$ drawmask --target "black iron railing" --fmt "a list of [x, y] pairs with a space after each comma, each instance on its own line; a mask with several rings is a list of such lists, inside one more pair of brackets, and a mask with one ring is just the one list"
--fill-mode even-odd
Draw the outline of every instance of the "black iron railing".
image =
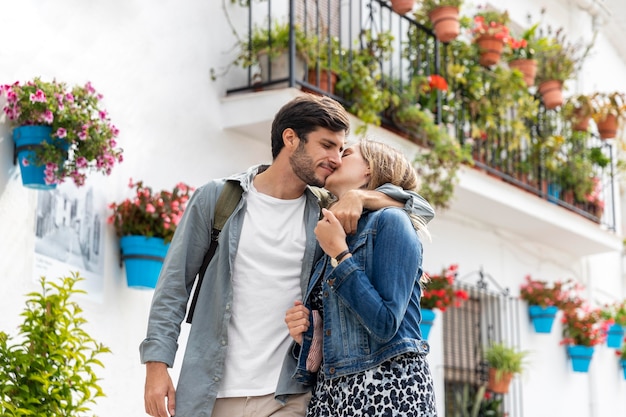
[[[408, 14], [401, 16], [392, 11], [387, 1], [379, 0], [291, 0], [285, 1], [268, 0], [261, 2], [248, 2], [244, 7], [247, 12], [248, 30], [242, 44], [242, 54], [248, 56], [245, 74], [240, 84], [228, 90], [227, 94], [285, 87], [294, 87], [333, 97], [355, 113], [368, 105], [389, 99], [389, 93], [399, 95], [407, 91], [414, 77], [440, 74], [447, 78], [449, 65], [454, 61], [448, 47], [435, 40], [432, 31]], [[437, 93], [433, 114], [437, 122], [452, 125], [458, 142], [471, 147], [475, 167], [533, 194], [574, 212], [611, 230], [615, 230], [614, 161], [612, 146], [590, 133], [584, 134], [573, 132], [556, 112], [539, 107], [536, 117], [526, 121], [527, 134], [513, 136], [510, 129], [491, 129], [485, 138], [476, 134], [472, 124], [485, 115], [477, 113], [470, 100], [452, 95], [452, 102], [447, 102]], [[576, 146], [594, 150], [595, 156], [604, 160], [603, 165], [584, 166], [583, 175], [593, 175], [597, 184], [587, 193], [580, 191], [572, 195], [571, 184], [578, 168], [568, 156], [576, 155]], [[374, 80], [376, 93], [364, 99], [355, 97], [356, 86], [337, 78], [336, 68], [353, 75], [363, 70], [363, 57], [370, 58], [365, 67]], [[402, 131], [382, 108], [371, 107], [376, 114], [375, 122], [396, 131]], [[492, 117], [496, 126], [505, 126], [517, 117], [517, 109], [511, 108]], [[551, 154], [546, 151], [546, 142], [562, 139], [569, 143]], [[254, 32], [265, 32], [264, 52], [253, 36]], [[278, 30], [279, 25], [287, 25], [287, 36]], [[275, 51], [257, 59], [258, 53]], [[273, 53], [285, 45], [283, 54]], [[362, 118], [367, 121], [369, 113], [364, 112]]]

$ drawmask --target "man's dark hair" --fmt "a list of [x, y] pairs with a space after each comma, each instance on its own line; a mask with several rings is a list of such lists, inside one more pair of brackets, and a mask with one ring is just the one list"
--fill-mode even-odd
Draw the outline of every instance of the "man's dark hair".
[[275, 159], [284, 146], [282, 135], [285, 129], [290, 128], [294, 130], [296, 134], [303, 142], [307, 143], [307, 134], [319, 128], [325, 128], [333, 132], [345, 131], [348, 135], [350, 125], [348, 114], [341, 104], [329, 97], [310, 94], [306, 94], [295, 98], [283, 106], [276, 114], [272, 124], [271, 133], [272, 155], [273, 159]]

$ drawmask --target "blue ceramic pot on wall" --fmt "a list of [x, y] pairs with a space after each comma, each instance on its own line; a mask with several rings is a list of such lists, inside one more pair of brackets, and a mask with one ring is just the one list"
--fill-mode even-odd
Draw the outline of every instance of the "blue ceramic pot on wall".
[[162, 238], [132, 235], [120, 237], [120, 247], [122, 258], [126, 271], [127, 283], [129, 287], [140, 289], [151, 289], [155, 288], [166, 255], [170, 245], [169, 243], [166, 244]]
[[624, 339], [624, 333], [625, 335], [624, 329], [621, 325], [617, 324], [613, 324], [607, 331], [607, 346], [611, 348], [620, 348]]
[[536, 305], [529, 305], [528, 309], [530, 318], [532, 322], [534, 328], [537, 333], [550, 333], [557, 313], [558, 312], [558, 308], [554, 306], [544, 307], [546, 308]]
[[594, 351], [594, 347], [578, 345], [567, 345], [567, 351], [572, 363], [572, 367], [575, 372], [588, 372], [590, 364]]
[[421, 309], [421, 316], [420, 328], [423, 340], [428, 340], [429, 334], [435, 319], [436, 315], [434, 311], [430, 309]]

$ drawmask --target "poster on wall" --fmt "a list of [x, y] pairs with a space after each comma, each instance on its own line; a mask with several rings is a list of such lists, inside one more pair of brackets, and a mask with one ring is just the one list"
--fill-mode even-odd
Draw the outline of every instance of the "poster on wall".
[[103, 240], [106, 223], [106, 204], [103, 196], [92, 182], [88, 181], [78, 189], [72, 182], [59, 184], [55, 190], [38, 190], [35, 224], [34, 280], [38, 281], [42, 275], [49, 279], [67, 276], [76, 271], [84, 279], [77, 287], [87, 292], [86, 297], [97, 302], [103, 302], [104, 248]]

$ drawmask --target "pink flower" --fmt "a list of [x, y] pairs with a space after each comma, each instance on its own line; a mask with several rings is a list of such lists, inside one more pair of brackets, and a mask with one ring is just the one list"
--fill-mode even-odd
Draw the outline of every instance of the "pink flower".
[[147, 204], [146, 207], [146, 212], [151, 213], [155, 213], [156, 209], [155, 209], [154, 205], [150, 204]]
[[43, 121], [50, 124], [54, 121], [54, 117], [53, 113], [49, 110], [46, 110], [42, 116]]
[[30, 101], [34, 103], [35, 102], [41, 102], [45, 103], [46, 102], [46, 98], [44, 92], [40, 89], [39, 88], [36, 92], [36, 93], [30, 95]]
[[67, 136], [67, 132], [65, 128], [58, 128], [56, 133], [55, 135], [60, 138], [65, 138]]

